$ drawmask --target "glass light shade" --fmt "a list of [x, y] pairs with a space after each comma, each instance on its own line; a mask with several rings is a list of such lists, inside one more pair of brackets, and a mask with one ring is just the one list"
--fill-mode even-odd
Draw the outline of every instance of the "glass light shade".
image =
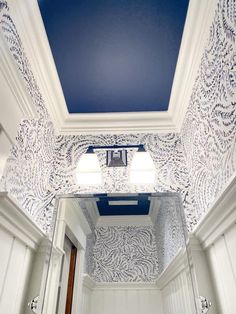
[[76, 171], [76, 175], [78, 184], [83, 185], [98, 185], [102, 183], [102, 179], [101, 170], [98, 158], [96, 154], [94, 153], [86, 153], [81, 156]]
[[131, 164], [130, 175], [130, 183], [135, 184], [153, 184], [155, 181], [155, 175], [156, 169], [153, 161], [151, 157], [149, 152], [143, 151], [139, 152], [139, 151], [134, 154], [134, 156]]

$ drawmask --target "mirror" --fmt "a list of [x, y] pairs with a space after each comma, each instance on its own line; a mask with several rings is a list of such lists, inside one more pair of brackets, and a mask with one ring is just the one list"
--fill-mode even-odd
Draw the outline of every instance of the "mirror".
[[138, 194], [114, 194], [70, 195], [57, 198], [50, 258], [50, 265], [47, 277], [46, 291], [43, 299], [41, 312], [60, 314], [65, 313], [102, 314], [118, 312], [123, 314], [147, 312], [164, 314], [171, 313], [179, 313], [184, 314], [197, 313], [191, 276], [188, 252], [186, 245], [188, 241], [185, 221], [180, 196], [176, 193], [140, 193]]

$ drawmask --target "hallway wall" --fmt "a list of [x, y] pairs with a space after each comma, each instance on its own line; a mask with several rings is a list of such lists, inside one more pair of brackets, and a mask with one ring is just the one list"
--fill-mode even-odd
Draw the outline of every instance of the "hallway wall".
[[14, 22], [14, 15], [6, 1], [0, 1], [0, 23], [1, 31], [9, 47], [9, 52], [15, 60], [19, 71], [25, 84], [37, 112], [35, 119], [26, 119], [21, 123], [16, 141], [6, 167], [3, 179], [1, 183], [1, 190], [6, 190], [10, 192], [43, 230], [49, 232], [55, 195], [60, 193], [89, 192], [94, 192], [95, 188], [89, 187], [85, 190], [77, 185], [74, 176], [74, 171], [79, 157], [90, 144], [101, 144], [105, 145], [120, 144], [144, 143], [152, 154], [157, 168], [157, 177], [155, 186], [134, 189], [127, 183], [127, 172], [115, 169], [104, 169], [104, 156], [99, 153], [105, 176], [104, 186], [98, 187], [97, 191], [111, 192], [154, 191], [173, 191], [180, 192], [182, 196], [189, 229], [190, 231], [207, 211], [214, 200], [222, 191], [224, 186], [235, 173], [236, 169], [236, 105], [235, 101], [236, 83], [235, 71], [236, 67], [235, 28], [235, 4], [233, 0], [226, 1], [218, 0], [216, 4], [216, 11], [195, 84], [183, 127], [180, 134], [146, 134], [110, 135], [56, 136], [41, 93], [30, 67], [21, 37]]
[[[180, 192], [183, 198], [187, 221], [191, 230], [213, 201], [224, 185], [235, 172], [236, 167], [235, 154], [236, 131], [235, 124], [236, 114], [234, 97], [236, 88], [235, 79], [235, 34], [232, 30], [235, 26], [234, 13], [235, 5], [232, 0], [228, 1], [218, 0], [215, 16], [194, 87], [189, 107], [180, 136], [172, 134], [162, 135], [128, 135], [111, 136], [103, 135], [89, 136], [55, 137], [43, 98], [30, 67], [21, 39], [16, 27], [11, 9], [4, 0], [0, 7], [1, 31], [12, 52], [16, 51], [13, 56], [37, 111], [39, 120], [31, 121], [23, 121], [17, 141], [7, 167], [1, 188], [10, 191], [37, 222], [47, 229], [50, 219], [52, 208], [51, 204], [55, 195], [60, 192], [83, 192], [82, 188], [77, 186], [72, 173], [79, 156], [88, 145], [98, 143], [102, 144], [142, 142], [146, 144], [156, 162], [157, 170], [157, 182], [151, 190], [158, 191], [168, 190]], [[109, 181], [109, 176], [116, 174], [114, 169], [114, 173], [106, 172], [105, 186], [100, 190], [111, 191], [133, 191], [130, 187], [119, 180], [115, 185]], [[33, 146], [38, 140], [39, 144], [36, 153]], [[48, 154], [48, 143], [51, 150]], [[94, 191], [89, 186], [88, 191]], [[46, 173], [42, 170], [46, 166]], [[139, 190], [146, 190], [144, 186]], [[21, 173], [16, 169], [21, 169]]]
[[197, 221], [206, 213], [217, 197], [221, 193], [225, 186], [236, 173], [236, 66], [236, 21], [235, 17], [236, 9], [235, 1], [215, 0], [216, 9], [208, 40], [202, 58], [183, 125], [180, 135], [189, 176], [190, 182], [189, 194], [191, 195], [194, 204]]
[[146, 282], [153, 281], [157, 278], [158, 272], [158, 251], [155, 237], [152, 226], [111, 226], [107, 227], [97, 227], [95, 230], [95, 244], [93, 250], [93, 258], [94, 268], [91, 277], [97, 282]]

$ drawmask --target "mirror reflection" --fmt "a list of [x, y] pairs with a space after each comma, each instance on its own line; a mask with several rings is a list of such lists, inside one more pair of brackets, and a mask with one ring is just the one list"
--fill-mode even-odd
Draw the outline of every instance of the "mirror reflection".
[[[114, 313], [114, 307], [118, 313], [136, 313], [142, 311], [146, 313], [166, 313], [196, 313], [193, 290], [190, 277], [189, 260], [186, 248], [186, 228], [182, 212], [182, 206], [179, 195], [175, 193], [142, 193], [138, 194], [117, 194], [69, 195], [59, 198], [56, 206], [49, 268], [47, 274], [46, 289], [43, 294], [42, 313], [74, 313], [95, 314]], [[178, 283], [182, 288], [176, 296], [176, 301], [179, 308], [174, 312], [165, 304], [166, 296], [173, 287], [178, 288]]]

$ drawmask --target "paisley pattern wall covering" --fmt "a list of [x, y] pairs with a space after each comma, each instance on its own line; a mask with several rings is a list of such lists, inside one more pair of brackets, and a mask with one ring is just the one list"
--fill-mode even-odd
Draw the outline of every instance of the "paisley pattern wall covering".
[[95, 229], [96, 242], [93, 250], [94, 268], [92, 275], [93, 279], [99, 282], [123, 282], [154, 281], [157, 277], [158, 272], [157, 249], [154, 233], [151, 227], [133, 227], [135, 226], [117, 227], [101, 227]]
[[185, 224], [182, 213], [181, 201], [180, 198], [175, 195], [171, 196], [169, 192], [168, 194], [164, 194], [160, 199], [160, 206], [158, 212], [156, 216], [156, 220], [154, 226], [154, 232], [156, 239], [158, 254], [158, 273], [161, 274], [166, 268], [180, 249], [185, 246], [185, 242], [184, 233], [188, 231], [185, 228]]
[[181, 133], [181, 140], [188, 170], [191, 186], [189, 192], [193, 197], [193, 201], [195, 205], [198, 220], [204, 214], [228, 181], [236, 173], [236, 2], [232, 0], [222, 0], [218, 2], [214, 19], [210, 31], [210, 35], [202, 58], [201, 63], [190, 101]]
[[[44, 101], [32, 72], [20, 38], [6, 1], [0, 0], [0, 29], [9, 47], [10, 52], [14, 58], [34, 104], [37, 109], [38, 115], [36, 119], [22, 121], [16, 143], [12, 150], [1, 185], [1, 190], [6, 190], [10, 192], [43, 230], [48, 231], [50, 227], [54, 198], [59, 193], [86, 192], [99, 192], [166, 191], [175, 191], [181, 193], [184, 205], [188, 227], [191, 230], [200, 218], [204, 214], [220, 192], [236, 171], [236, 28], [236, 4], [234, 0], [219, 0], [216, 7], [215, 16], [210, 30], [209, 39], [204, 52], [183, 126], [180, 134], [149, 134], [109, 135], [55, 136], [53, 126], [48, 115]], [[156, 182], [154, 186], [142, 186], [136, 187], [130, 186], [127, 179], [129, 169], [104, 169], [104, 156], [102, 152], [98, 152], [101, 164], [104, 171], [104, 181], [103, 185], [95, 189], [91, 187], [84, 189], [76, 184], [74, 172], [79, 157], [89, 145], [94, 144], [121, 144], [144, 143], [152, 155], [157, 169]]]
[[[53, 175], [53, 189], [61, 193], [76, 193], [81, 192], [85, 193], [94, 192], [104, 193], [119, 192], [123, 193], [136, 192], [156, 192], [177, 191], [181, 193], [184, 201], [189, 228], [196, 223], [196, 221], [191, 198], [188, 193], [188, 189], [190, 185], [183, 155], [180, 139], [177, 134], [164, 134], [160, 135], [154, 134], [122, 134], [118, 135], [103, 135], [61, 136], [57, 137], [55, 155], [55, 171]], [[103, 172], [103, 184], [97, 187], [91, 186], [84, 187], [80, 186], [76, 183], [75, 171], [79, 158], [83, 152], [85, 152], [89, 145], [113, 145], [140, 144], [144, 144], [151, 154], [156, 167], [156, 181], [154, 185], [141, 185], [137, 186], [129, 184], [129, 168], [133, 153], [131, 150], [128, 155], [128, 168], [107, 168], [105, 165], [105, 151], [99, 151], [98, 155]], [[61, 184], [62, 180], [64, 184]]]

